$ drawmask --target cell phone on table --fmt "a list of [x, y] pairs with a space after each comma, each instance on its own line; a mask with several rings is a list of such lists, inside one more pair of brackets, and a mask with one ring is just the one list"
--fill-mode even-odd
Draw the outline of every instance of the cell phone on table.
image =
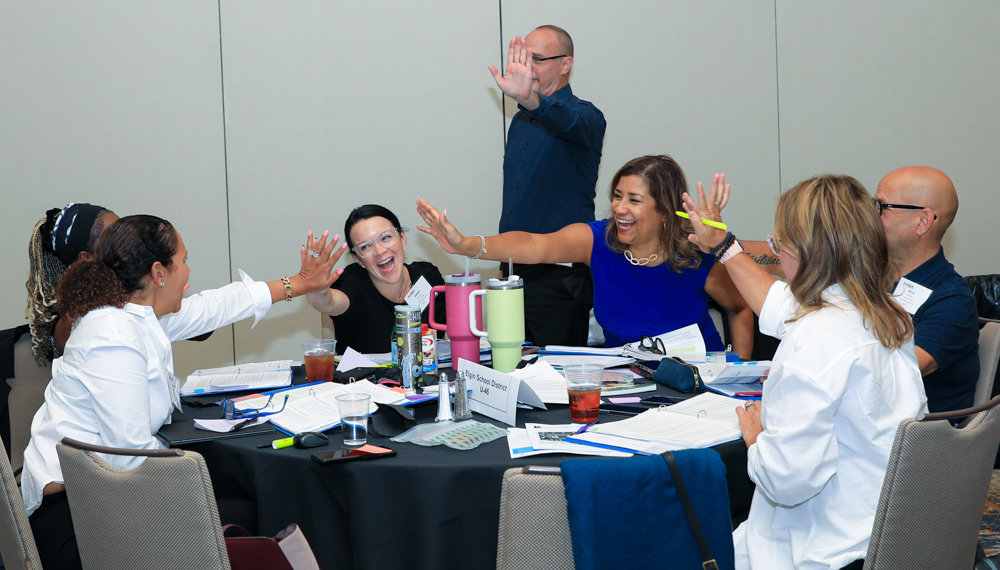
[[633, 415], [638, 415], [649, 409], [636, 406], [632, 406], [615, 404], [606, 404], [602, 402], [599, 409], [599, 413], [604, 414]]
[[321, 464], [327, 464], [337, 462], [388, 457], [396, 455], [396, 451], [391, 449], [372, 445], [366, 445], [356, 448], [343, 448], [331, 451], [317, 452], [311, 455], [312, 459]]
[[652, 379], [659, 365], [659, 361], [635, 361], [630, 366], [630, 370], [648, 379]]
[[653, 396], [640, 400], [642, 404], [658, 406], [661, 405], [672, 405], [683, 401], [685, 398], [662, 396]]

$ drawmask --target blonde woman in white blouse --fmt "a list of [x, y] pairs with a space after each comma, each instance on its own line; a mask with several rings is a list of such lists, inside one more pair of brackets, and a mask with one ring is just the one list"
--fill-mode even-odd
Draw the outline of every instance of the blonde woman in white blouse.
[[907, 314], [889, 295], [892, 279], [886, 236], [869, 192], [850, 176], [826, 175], [804, 181], [780, 196], [775, 217], [775, 235], [768, 238], [789, 282], [776, 282], [749, 257], [731, 235], [700, 223], [700, 215], [717, 221], [730, 191], [722, 175], [716, 175], [707, 198], [699, 183], [699, 204], [686, 195], [684, 204], [696, 231], [690, 238], [706, 252], [714, 248], [739, 289], [760, 319], [760, 331], [781, 339], [759, 406], [752, 403], [736, 410], [748, 449], [748, 473], [757, 485], [748, 520], [734, 531], [736, 567], [768, 570], [861, 568], [870, 538], [874, 517], [896, 429], [902, 420], [926, 411], [926, 399], [913, 345], [913, 325]]

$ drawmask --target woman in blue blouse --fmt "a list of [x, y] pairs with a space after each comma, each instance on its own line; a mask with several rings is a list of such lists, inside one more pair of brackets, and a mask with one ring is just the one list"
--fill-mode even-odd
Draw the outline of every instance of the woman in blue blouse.
[[688, 242], [688, 236], [693, 230], [689, 221], [677, 217], [672, 213], [681, 209], [681, 197], [688, 187], [681, 167], [670, 156], [645, 156], [631, 160], [616, 173], [610, 186], [611, 218], [586, 224], [576, 223], [550, 234], [510, 232], [488, 237], [477, 236], [465, 237], [447, 219], [445, 210], [441, 212], [422, 200], [418, 200], [418, 211], [429, 227], [417, 226], [420, 230], [434, 237], [446, 252], [477, 258], [530, 264], [580, 262], [590, 266], [594, 284], [594, 309], [597, 320], [605, 332], [606, 346], [612, 347], [639, 340], [641, 335], [657, 335], [693, 324], [699, 324], [708, 350], [723, 350], [721, 338], [708, 313], [708, 297], [716, 300], [728, 315], [733, 347], [744, 358], [750, 358], [753, 339], [753, 315], [723, 266]]

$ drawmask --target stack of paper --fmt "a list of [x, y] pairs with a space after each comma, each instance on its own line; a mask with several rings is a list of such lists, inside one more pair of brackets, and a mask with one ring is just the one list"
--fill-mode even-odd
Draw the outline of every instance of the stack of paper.
[[243, 390], [254, 390], [285, 387], [291, 385], [293, 361], [288, 360], [259, 363], [254, 363], [210, 369], [197, 370], [188, 376], [180, 391], [182, 396], [213, 394]]
[[[634, 362], [635, 358], [628, 356], [612, 356], [594, 353], [594, 354], [575, 353], [569, 354], [551, 354], [547, 352], [538, 352], [538, 357], [539, 361], [544, 361], [555, 367], [560, 368], [569, 364], [584, 364], [589, 363], [600, 364], [607, 368], [622, 366], [626, 366]], [[535, 355], [529, 355], [521, 358], [525, 360], [529, 360], [535, 357]], [[620, 348], [612, 350], [621, 352]]]
[[[540, 360], [536, 363], [514, 371], [510, 375], [529, 385], [544, 403], [569, 404], [567, 387], [565, 377], [546, 360]], [[606, 370], [602, 384], [602, 396], [609, 396], [652, 391], [656, 390], [656, 385], [648, 382], [634, 382], [635, 375], [629, 371]]]
[[706, 348], [702, 334], [697, 324], [693, 324], [677, 330], [655, 336], [653, 340], [659, 339], [665, 350], [665, 354], [659, 355], [647, 350], [642, 350], [638, 341], [624, 346], [624, 354], [640, 360], [658, 360], [677, 356], [683, 359], [688, 359], [704, 361], [706, 353]]
[[584, 424], [547, 425], [543, 424], [527, 423], [525, 429], [509, 428], [508, 445], [512, 459], [536, 455], [555, 453], [563, 453], [611, 457], [629, 457], [631, 453], [564, 441], [568, 437], [575, 435]]
[[704, 448], [741, 438], [741, 433], [735, 409], [743, 405], [743, 401], [714, 394], [704, 393], [672, 406], [653, 409], [627, 419], [611, 423], [595, 425], [590, 431], [600, 434], [612, 435], [636, 440], [658, 442], [681, 448]]
[[[329, 382], [316, 383], [278, 392], [270, 401], [267, 411], [279, 409], [286, 395], [290, 397], [283, 412], [268, 417], [272, 424], [286, 432], [296, 434], [308, 431], [323, 431], [339, 425], [341, 421], [336, 400], [337, 395], [347, 393], [364, 393], [372, 396], [369, 413], [375, 412], [378, 404], [400, 404], [407, 401], [405, 395], [363, 380], [352, 384], [341, 384]], [[238, 400], [236, 407], [243, 410], [261, 408], [268, 401], [269, 396], [262, 395]]]

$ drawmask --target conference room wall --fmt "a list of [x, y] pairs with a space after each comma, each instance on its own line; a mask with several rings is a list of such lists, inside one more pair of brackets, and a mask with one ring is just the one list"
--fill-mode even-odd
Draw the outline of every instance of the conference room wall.
[[[452, 0], [438, 1], [430, 11], [425, 4], [402, 1], [367, 3], [296, 2], [292, 3], [222, 1], [223, 64], [225, 80], [230, 208], [234, 220], [246, 220], [231, 227], [233, 264], [259, 276], [294, 273], [307, 231], [343, 233], [344, 221], [353, 207], [373, 202], [389, 207], [407, 230], [407, 260], [432, 260], [445, 272], [457, 272], [460, 260], [444, 254], [433, 240], [417, 231], [416, 198], [421, 197], [448, 210], [450, 219], [470, 233], [496, 233], [501, 194], [503, 143], [503, 118], [500, 97], [485, 66], [498, 58], [498, 5]], [[331, 335], [330, 319], [320, 315], [302, 299], [290, 304], [279, 303], [253, 332], [247, 323], [236, 324], [236, 360], [247, 361], [300, 355], [298, 340]], [[495, 276], [496, 263], [475, 262], [474, 266]]]
[[[218, 4], [213, 0], [64, 2], [47, 0], [5, 1], [0, 2], [0, 186], [4, 198], [0, 213], [0, 264], [0, 290], [5, 301], [0, 308], [0, 329], [25, 324], [26, 282], [28, 274], [27, 245], [34, 225], [48, 209], [74, 201], [90, 201], [122, 214], [152, 213], [170, 220], [179, 229], [189, 251], [190, 283], [194, 291], [228, 283], [230, 276], [219, 44]], [[218, 331], [204, 343], [185, 342], [174, 345], [179, 375], [199, 364], [232, 363], [233, 337], [229, 328]]]
[[[744, 237], [769, 234], [776, 195], [805, 176], [825, 171], [852, 172], [873, 190], [881, 174], [900, 164], [920, 162], [941, 166], [957, 180], [963, 206], [945, 247], [963, 274], [997, 271], [985, 245], [997, 211], [988, 185], [996, 172], [998, 72], [995, 67], [997, 6], [968, 2], [879, 6], [790, 2], [626, 2], [610, 7], [601, 2], [491, 3], [434, 2], [419, 9], [398, 0], [344, 7], [315, 2], [287, 3], [191, 1], [164, 3], [107, 2], [96, 4], [0, 1], [0, 96], [0, 187], [4, 192], [1, 289], [10, 301], [0, 311], [6, 327], [23, 322], [26, 236], [46, 208], [83, 198], [126, 213], [153, 212], [177, 223], [191, 252], [192, 286], [195, 290], [225, 283], [240, 267], [261, 280], [295, 272], [305, 229], [340, 231], [348, 209], [370, 198], [393, 208], [412, 231], [418, 222], [410, 204], [421, 195], [448, 209], [452, 219], [470, 234], [496, 231], [505, 123], [515, 111], [511, 100], [501, 100], [485, 65], [503, 65], [507, 39], [545, 22], [562, 24], [578, 43], [573, 89], [602, 108], [609, 122], [598, 189], [597, 212], [605, 213], [607, 184], [616, 169], [634, 155], [666, 152], [678, 158], [692, 183], [724, 170], [736, 189], [727, 219]], [[300, 338], [322, 334], [327, 322], [299, 300], [278, 306], [256, 330], [219, 331], [209, 342], [176, 344], [178, 372], [233, 361], [235, 333], [239, 361], [291, 356]], [[413, 230], [406, 255], [456, 271], [459, 263]], [[479, 262], [472, 266], [491, 274], [494, 264]]]
[[945, 253], [961, 275], [1000, 273], [996, 250], [998, 214], [996, 182], [1000, 177], [1000, 66], [996, 65], [1000, 47], [1000, 3], [975, 1], [815, 2], [777, 0], [777, 48], [779, 75], [782, 187], [786, 189], [805, 177], [822, 172], [843, 172], [857, 177], [873, 194], [881, 177], [896, 167], [918, 164], [936, 166], [953, 179], [961, 201], [958, 215], [944, 242]]

